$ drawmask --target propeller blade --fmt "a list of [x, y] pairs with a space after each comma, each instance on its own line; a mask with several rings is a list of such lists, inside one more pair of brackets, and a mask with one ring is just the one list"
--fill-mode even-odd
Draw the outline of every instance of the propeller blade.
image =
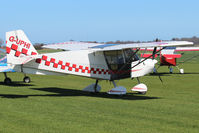
[[154, 49], [152, 55], [152, 59], [156, 58], [155, 57], [156, 52], [157, 48], [158, 47], [154, 47]]

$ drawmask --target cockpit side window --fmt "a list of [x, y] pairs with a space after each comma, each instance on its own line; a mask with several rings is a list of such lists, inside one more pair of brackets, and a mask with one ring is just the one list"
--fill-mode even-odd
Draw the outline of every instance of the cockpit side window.
[[106, 57], [109, 64], [124, 64], [124, 60], [122, 51], [105, 51], [104, 53]]
[[124, 53], [120, 50], [121, 51], [105, 51], [104, 54], [106, 58], [108, 64], [112, 71], [113, 70], [118, 70], [121, 64], [122, 66], [125, 62], [123, 54]]
[[127, 50], [110, 51], [105, 51], [104, 54], [109, 67], [110, 67], [111, 70], [119, 70], [123, 65], [127, 63], [130, 64], [131, 64], [132, 61], [136, 61], [140, 59], [138, 57], [134, 52], [134, 51], [130, 49], [125, 49]]

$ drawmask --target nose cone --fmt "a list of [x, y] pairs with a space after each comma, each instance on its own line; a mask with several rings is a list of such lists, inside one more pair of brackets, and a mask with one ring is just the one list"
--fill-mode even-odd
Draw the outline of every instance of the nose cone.
[[148, 59], [145, 61], [143, 62], [150, 67], [154, 67], [155, 65], [158, 61], [154, 59]]
[[158, 61], [156, 59], [153, 59], [154, 66]]
[[146, 59], [145, 65], [146, 73], [148, 73], [152, 72], [154, 67], [155, 67], [155, 65], [158, 61], [154, 59], [148, 59], [147, 61]]

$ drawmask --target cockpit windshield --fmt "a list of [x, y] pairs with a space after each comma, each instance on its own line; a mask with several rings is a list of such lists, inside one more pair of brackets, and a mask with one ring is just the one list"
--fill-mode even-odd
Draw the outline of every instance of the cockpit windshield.
[[104, 54], [108, 65], [110, 69], [114, 71], [119, 70], [125, 65], [130, 64], [131, 64], [131, 62], [139, 60], [138, 56], [136, 55], [132, 49], [128, 49], [124, 50], [110, 51], [105, 51]]

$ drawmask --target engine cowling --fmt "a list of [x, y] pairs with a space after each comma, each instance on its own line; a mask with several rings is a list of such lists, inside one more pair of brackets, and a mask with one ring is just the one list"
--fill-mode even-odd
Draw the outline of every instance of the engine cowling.
[[[143, 60], [145, 60], [143, 59], [139, 61], [132, 62], [131, 65], [132, 69], [131, 70], [131, 78], [139, 77], [143, 76], [152, 72], [154, 67], [155, 67], [155, 65], [157, 62], [157, 60], [153, 59], [148, 59], [144, 61]], [[134, 66], [140, 62], [142, 61], [143, 62], [136, 66]]]

